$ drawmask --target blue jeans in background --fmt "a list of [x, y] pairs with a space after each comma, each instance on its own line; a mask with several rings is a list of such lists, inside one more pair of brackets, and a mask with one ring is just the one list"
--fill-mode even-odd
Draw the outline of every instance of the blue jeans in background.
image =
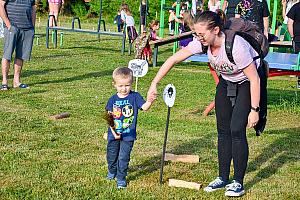
[[107, 156], [108, 170], [111, 174], [115, 174], [117, 178], [117, 180], [121, 181], [126, 180], [127, 172], [130, 159], [130, 154], [132, 150], [134, 142], [134, 141], [113, 140], [112, 141], [108, 141], [107, 148]]

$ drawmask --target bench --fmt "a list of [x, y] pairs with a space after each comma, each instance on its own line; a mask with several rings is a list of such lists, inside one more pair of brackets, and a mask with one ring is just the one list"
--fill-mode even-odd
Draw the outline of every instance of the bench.
[[150, 45], [154, 45], [153, 63], [153, 67], [155, 67], [157, 64], [158, 51], [158, 47], [163, 45], [178, 41], [188, 38], [192, 35], [192, 31], [173, 36], [171, 36], [157, 40], [153, 41], [150, 41]]
[[[112, 32], [106, 31], [105, 24], [104, 20], [100, 20], [103, 22], [104, 27], [104, 31], [100, 31], [100, 24], [98, 25], [98, 29], [97, 31], [95, 30], [81, 29], [80, 21], [78, 17], [73, 17], [72, 22], [72, 26], [71, 28], [67, 27], [61, 27], [57, 26], [57, 23], [55, 19], [54, 15], [49, 15], [46, 29], [46, 48], [49, 48], [49, 31], [52, 30], [54, 31], [54, 36], [53, 40], [55, 49], [57, 46], [57, 32], [58, 30], [63, 31], [74, 32], [83, 33], [94, 34], [99, 36], [102, 35], [114, 36], [122, 38], [122, 44], [121, 53], [124, 54], [125, 48], [125, 40], [126, 38], [125, 33], [119, 32]], [[52, 16], [54, 19], [54, 26], [50, 27], [49, 25], [49, 21]], [[75, 28], [75, 20], [77, 20], [78, 24], [78, 28]]]

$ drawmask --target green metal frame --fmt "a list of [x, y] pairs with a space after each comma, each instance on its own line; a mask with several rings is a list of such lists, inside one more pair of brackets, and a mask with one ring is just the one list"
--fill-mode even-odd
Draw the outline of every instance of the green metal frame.
[[161, 39], [164, 35], [164, 19], [165, 13], [164, 8], [165, 4], [165, 0], [161, 0], [161, 4], [160, 19], [160, 26], [159, 37], [161, 37]]
[[[176, 17], [179, 18], [180, 16], [180, 8], [181, 0], [177, 0], [176, 3]], [[175, 30], [174, 35], [176, 35], [174, 36], [179, 35], [179, 23], [177, 22], [175, 22]], [[173, 49], [173, 54], [175, 53], [178, 47], [178, 41], [176, 42], [174, 42]]]

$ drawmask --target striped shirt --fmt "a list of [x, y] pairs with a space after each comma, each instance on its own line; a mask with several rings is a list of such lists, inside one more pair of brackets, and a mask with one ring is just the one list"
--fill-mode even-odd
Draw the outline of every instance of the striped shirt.
[[34, 28], [32, 20], [32, 6], [36, 5], [35, 4], [35, 0], [6, 0], [5, 8], [8, 18], [12, 25], [16, 26], [17, 28], [24, 29], [30, 29]]

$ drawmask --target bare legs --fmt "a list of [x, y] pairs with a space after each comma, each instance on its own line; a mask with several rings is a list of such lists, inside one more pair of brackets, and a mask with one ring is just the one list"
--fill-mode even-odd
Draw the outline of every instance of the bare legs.
[[[49, 15], [54, 15], [56, 22], [58, 22], [58, 15], [60, 10], [61, 4], [59, 4], [49, 3]], [[49, 25], [51, 28], [54, 24], [55, 26], [53, 16], [50, 20]]]
[[[16, 58], [15, 60], [14, 67], [14, 72], [13, 87], [17, 87], [21, 84], [20, 77], [21, 72], [23, 64], [23, 60], [21, 59]], [[8, 76], [10, 65], [10, 61], [4, 58], [2, 60], [2, 85], [7, 85], [8, 83]]]

